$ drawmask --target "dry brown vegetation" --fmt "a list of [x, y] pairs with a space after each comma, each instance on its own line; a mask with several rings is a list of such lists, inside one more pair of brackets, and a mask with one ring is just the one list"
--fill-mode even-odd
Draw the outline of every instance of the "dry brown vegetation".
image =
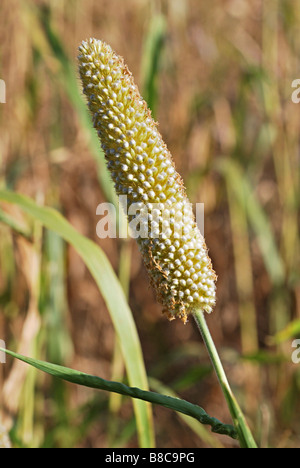
[[[142, 346], [147, 372], [154, 386], [161, 382], [184, 398], [200, 405], [210, 414], [230, 424], [230, 416], [194, 323], [168, 322], [154, 296], [134, 240], [98, 239], [96, 207], [108, 197], [102, 181], [108, 180], [89, 144], [90, 137], [73, 86], [80, 88], [76, 65], [77, 47], [83, 39], [93, 36], [105, 41], [124, 57], [142, 92], [154, 111], [160, 131], [172, 154], [192, 202], [205, 202], [205, 237], [217, 276], [217, 305], [208, 322], [233, 387], [261, 447], [299, 447], [299, 412], [300, 366], [291, 362], [292, 340], [300, 336], [299, 199], [299, 106], [291, 101], [292, 81], [299, 78], [300, 36], [299, 31], [300, 5], [292, 0], [126, 0], [55, 0], [51, 1], [0, 0], [0, 78], [6, 81], [6, 104], [0, 104], [0, 186], [29, 196], [39, 203], [58, 209], [77, 230], [100, 245], [107, 255], [127, 292]], [[10, 349], [107, 378], [125, 379], [122, 358], [116, 346], [114, 329], [104, 301], [93, 279], [75, 250], [49, 231], [43, 231], [38, 223], [31, 223], [29, 241], [0, 220], [0, 336]], [[81, 387], [67, 385], [35, 372], [19, 362], [9, 359], [0, 368], [1, 421], [11, 430], [12, 443], [16, 446], [82, 447], [137, 446], [131, 401]], [[192, 429], [173, 412], [159, 407], [153, 407], [157, 447], [182, 447], [237, 446], [223, 435], [210, 438]], [[15, 205], [0, 203], [0, 210], [27, 227], [27, 218]]]

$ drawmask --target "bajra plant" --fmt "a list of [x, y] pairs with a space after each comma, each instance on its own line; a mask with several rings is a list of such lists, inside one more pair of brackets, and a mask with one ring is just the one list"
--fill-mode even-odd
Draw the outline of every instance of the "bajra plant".
[[[99, 136], [115, 186], [116, 192], [120, 195], [127, 195], [127, 205], [137, 204], [141, 211], [146, 207], [144, 217], [138, 216], [146, 235], [138, 237], [137, 241], [152, 284], [170, 320], [179, 317], [186, 323], [188, 315], [194, 316], [205, 342], [231, 412], [242, 446], [255, 448], [255, 443], [242, 413], [231, 391], [219, 357], [205, 321], [204, 312], [211, 312], [215, 302], [215, 286], [216, 276], [210, 261], [204, 239], [197, 226], [179, 174], [176, 172], [172, 158], [160, 134], [148, 108], [141, 96], [131, 74], [123, 60], [105, 43], [96, 39], [90, 39], [79, 46], [79, 71], [95, 128]], [[183, 210], [189, 214], [183, 219]]]
[[[117, 382], [112, 382], [68, 368], [24, 356], [6, 349], [0, 350], [58, 378], [80, 385], [130, 396], [133, 400], [140, 447], [154, 447], [154, 440], [150, 407], [145, 402], [158, 404], [194, 418], [201, 423], [210, 425], [213, 432], [239, 439], [241, 447], [256, 448], [256, 444], [242, 412], [231, 390], [219, 356], [205, 320], [205, 313], [211, 313], [216, 302], [216, 278], [204, 239], [198, 228], [180, 176], [176, 171], [172, 158], [130, 73], [122, 58], [115, 54], [109, 45], [95, 39], [89, 39], [79, 46], [79, 72], [95, 128], [100, 138], [117, 194], [126, 198], [129, 221], [139, 220], [140, 227], [137, 241], [153, 287], [166, 315], [171, 320], [179, 317], [185, 324], [190, 316], [194, 318], [202, 335], [233, 420], [234, 426], [224, 424], [209, 415], [200, 407], [187, 401], [147, 390], [147, 380], [139, 341], [134, 322], [123, 291], [107, 258], [98, 245], [81, 235], [56, 210], [38, 205], [28, 197], [4, 189], [0, 189], [0, 201], [15, 204], [44, 227], [53, 231], [74, 247], [84, 261], [100, 289], [110, 313], [119, 341], [130, 386]], [[13, 219], [0, 210], [1, 219], [15, 232], [30, 239], [30, 235]]]

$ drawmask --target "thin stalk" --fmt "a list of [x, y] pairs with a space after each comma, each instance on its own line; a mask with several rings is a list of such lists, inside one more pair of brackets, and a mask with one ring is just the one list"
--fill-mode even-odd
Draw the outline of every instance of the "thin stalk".
[[237, 431], [240, 443], [242, 448], [257, 448], [256, 444], [243, 414], [233, 394], [228, 381], [221, 361], [207, 325], [205, 320], [204, 313], [200, 310], [194, 310], [193, 315], [208, 351], [209, 355], [217, 376], [230, 411], [233, 421]]

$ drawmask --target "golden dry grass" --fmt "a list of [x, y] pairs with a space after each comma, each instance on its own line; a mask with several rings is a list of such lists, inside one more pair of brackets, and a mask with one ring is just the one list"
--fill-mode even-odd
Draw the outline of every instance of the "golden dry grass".
[[[208, 361], [193, 323], [167, 322], [156, 302], [134, 241], [123, 244], [113, 239], [99, 240], [96, 235], [96, 206], [106, 199], [97, 172], [97, 163], [90, 150], [88, 134], [68, 92], [72, 93], [67, 58], [80, 88], [76, 67], [77, 47], [83, 39], [93, 36], [106, 41], [123, 57], [144, 93], [146, 41], [152, 26], [163, 19], [163, 40], [159, 46], [159, 66], [155, 73], [158, 94], [153, 96], [160, 131], [174, 158], [192, 200], [205, 203], [205, 238], [218, 276], [216, 309], [209, 319], [212, 334], [223, 356], [230, 379], [261, 446], [299, 447], [299, 406], [300, 366], [291, 362], [291, 341], [299, 336], [300, 304], [299, 237], [299, 107], [291, 101], [293, 79], [299, 78], [300, 41], [299, 36], [300, 5], [292, 0], [212, 0], [208, 3], [203, 0], [109, 0], [30, 1], [0, 0], [0, 78], [6, 81], [6, 104], [0, 104], [0, 138], [1, 185], [28, 195], [46, 205], [57, 207], [80, 232], [101, 245], [116, 271], [125, 269], [123, 282], [141, 339], [148, 374], [164, 382], [185, 398], [204, 407], [209, 414], [230, 424], [230, 418], [214, 375], [207, 372]], [[11, 233], [8, 227], [0, 223], [0, 336], [8, 346], [27, 354], [34, 346], [39, 356], [110, 379], [113, 367], [122, 378], [122, 363], [118, 354], [112, 365], [115, 350], [114, 329], [100, 293], [76, 252], [51, 235], [43, 235], [37, 225], [33, 242]], [[15, 445], [104, 447], [114, 444], [137, 446], [130, 401], [114, 401], [85, 389], [61, 385], [36, 375], [21, 364], [9, 362], [0, 368], [1, 418], [13, 430], [12, 438]], [[202, 447], [207, 445], [172, 412], [154, 407], [157, 447]], [[293, 321], [296, 329], [280, 342], [273, 337]], [[0, 204], [6, 212], [23, 223], [23, 216], [15, 207]], [[51, 38], [50, 27], [66, 51], [66, 57], [60, 55], [60, 48]], [[223, 436], [217, 439], [228, 448], [232, 443]], [[199, 377], [199, 355], [204, 378]], [[129, 257], [130, 277], [125, 273]]]

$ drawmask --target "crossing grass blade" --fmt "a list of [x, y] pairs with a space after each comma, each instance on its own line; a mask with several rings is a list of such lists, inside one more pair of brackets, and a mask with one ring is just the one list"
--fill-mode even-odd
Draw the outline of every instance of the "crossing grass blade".
[[154, 392], [142, 390], [140, 388], [130, 387], [122, 383], [109, 381], [96, 376], [83, 373], [79, 371], [62, 366], [26, 357], [0, 347], [0, 351], [4, 352], [42, 371], [54, 376], [72, 383], [91, 388], [104, 390], [116, 393], [160, 405], [178, 412], [192, 417], [203, 424], [211, 426], [212, 432], [220, 434], [226, 435], [232, 438], [236, 438], [236, 433], [234, 427], [230, 425], [224, 424], [215, 418], [209, 416], [204, 409], [185, 400], [180, 399]]
[[[81, 257], [94, 278], [105, 301], [110, 314], [120, 345], [124, 359], [129, 382], [132, 385], [147, 389], [148, 385], [141, 347], [138, 335], [131, 311], [128, 305], [122, 288], [106, 256], [99, 246], [77, 232], [61, 214], [52, 208], [39, 206], [31, 199], [23, 195], [6, 190], [0, 190], [0, 200], [16, 204], [26, 213], [38, 221], [45, 227], [55, 232], [63, 238], [66, 242], [70, 243]], [[143, 401], [133, 400], [139, 438], [139, 442], [142, 447], [154, 447], [154, 437], [151, 407]]]
[[26, 238], [29, 239], [31, 238], [31, 233], [29, 228], [24, 226], [17, 221], [11, 216], [5, 212], [0, 208], [0, 222], [1, 222], [12, 228], [13, 230], [21, 235]]

